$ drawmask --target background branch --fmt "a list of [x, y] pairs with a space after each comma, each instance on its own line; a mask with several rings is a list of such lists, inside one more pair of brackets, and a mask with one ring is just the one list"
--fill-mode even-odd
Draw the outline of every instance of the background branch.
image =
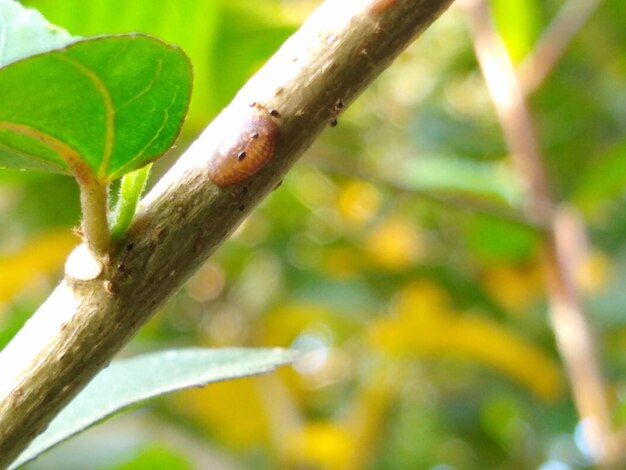
[[[250, 210], [275, 188], [293, 163], [338, 113], [336, 103], [340, 100], [346, 106], [385, 69], [398, 54], [448, 7], [452, 0], [379, 0], [352, 2], [329, 0], [320, 7], [301, 28], [244, 87], [237, 96], [144, 199], [126, 239], [119, 244], [109, 263], [101, 266], [83, 249], [73, 255], [78, 266], [89, 265], [97, 268], [87, 272], [73, 270], [74, 263], [67, 264], [65, 279], [0, 355], [0, 467], [9, 464], [47, 424], [58, 411], [86, 384], [234, 230]], [[249, 134], [250, 117], [260, 111], [278, 110], [279, 118], [263, 117], [275, 120], [280, 130], [273, 159], [249, 181], [224, 188], [216, 187], [209, 179], [209, 169], [224, 150], [224, 146]]]
[[533, 93], [544, 81], [556, 65], [571, 41], [603, 0], [568, 0], [559, 11], [555, 18], [542, 35], [537, 44], [530, 53], [517, 68], [520, 86], [526, 95]]
[[463, 3], [467, 10], [477, 57], [490, 93], [509, 148], [521, 174], [527, 182], [528, 217], [546, 226], [543, 243], [543, 262], [547, 277], [550, 318], [560, 353], [569, 377], [573, 397], [580, 417], [585, 420], [584, 432], [593, 460], [606, 464], [614, 462], [619, 456], [620, 446], [612, 428], [610, 413], [600, 366], [596, 354], [593, 336], [583, 311], [568, 259], [575, 259], [576, 246], [568, 242], [572, 238], [584, 239], [571, 231], [581, 229], [568, 223], [567, 212], [556, 206], [551, 196], [542, 158], [523, 91], [504, 46], [491, 21], [487, 4], [482, 0], [470, 0]]

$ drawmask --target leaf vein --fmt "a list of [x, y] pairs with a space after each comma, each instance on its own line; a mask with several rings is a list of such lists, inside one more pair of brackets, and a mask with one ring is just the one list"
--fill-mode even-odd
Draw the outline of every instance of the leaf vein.
[[97, 177], [101, 180], [106, 178], [107, 171], [111, 158], [115, 132], [114, 125], [114, 119], [115, 111], [111, 95], [106, 85], [95, 71], [91, 70], [81, 63], [66, 56], [57, 56], [62, 60], [76, 68], [82, 74], [91, 81], [97, 91], [101, 96], [105, 110], [105, 132], [102, 158], [97, 173]]
[[58, 154], [61, 159], [65, 161], [71, 173], [81, 184], [87, 182], [93, 181], [93, 173], [91, 169], [86, 163], [78, 151], [66, 143], [40, 130], [24, 124], [16, 123], [5, 121], [0, 121], [0, 130], [4, 130], [11, 131], [36, 140], [49, 148]]
[[[169, 120], [169, 110], [175, 102], [178, 94], [178, 89], [172, 95], [172, 100], [167, 106], [163, 108], [163, 117], [162, 122], [160, 126], [156, 131], [153, 136], [135, 156], [126, 163], [123, 167], [119, 169], [116, 173], [120, 175], [125, 173], [127, 168], [132, 168], [136, 161], [142, 158], [147, 150], [153, 142], [158, 139], [165, 128]], [[156, 155], [153, 157], [157, 157], [161, 155]]]
[[67, 173], [66, 169], [61, 165], [56, 162], [51, 161], [39, 156], [31, 154], [19, 149], [4, 142], [0, 142], [0, 148], [9, 152], [12, 152], [22, 158], [29, 160], [35, 160], [47, 165], [51, 166], [56, 168], [63, 173]]
[[129, 105], [133, 102], [140, 98], [152, 89], [152, 87], [157, 80], [160, 76], [162, 72], [163, 60], [159, 59], [157, 62], [157, 66], [155, 72], [153, 76], [142, 90], [141, 90], [134, 96], [116, 108], [116, 112], [118, 112], [125, 107]]

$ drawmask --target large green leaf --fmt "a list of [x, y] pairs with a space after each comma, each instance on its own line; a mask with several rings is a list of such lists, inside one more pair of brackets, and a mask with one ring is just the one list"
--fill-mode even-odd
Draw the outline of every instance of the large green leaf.
[[15, 468], [37, 457], [42, 453], [74, 435], [126, 408], [156, 397], [179, 390], [206, 385], [213, 382], [269, 372], [278, 366], [286, 364], [294, 360], [297, 352], [277, 348], [265, 349], [227, 348], [225, 349], [197, 349], [175, 350], [148, 354], [133, 358], [116, 361], [98, 375], [52, 422], [45, 432], [34, 440], [9, 468]]
[[76, 40], [66, 31], [49, 23], [38, 11], [22, 7], [20, 3], [13, 0], [0, 0], [0, 67], [23, 58], [39, 53], [62, 47]]
[[24, 59], [0, 69], [0, 158], [0, 167], [27, 169], [44, 169], [74, 174], [77, 178], [94, 177], [104, 183], [140, 167], [157, 158], [170, 148], [178, 134], [188, 106], [191, 90], [191, 66], [183, 52], [156, 39], [142, 35], [120, 35], [83, 40], [63, 48]]

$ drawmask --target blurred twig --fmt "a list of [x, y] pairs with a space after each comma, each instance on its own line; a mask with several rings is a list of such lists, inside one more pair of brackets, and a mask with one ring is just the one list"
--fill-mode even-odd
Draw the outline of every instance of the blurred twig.
[[544, 242], [544, 263], [547, 274], [547, 285], [550, 307], [550, 316], [559, 349], [567, 370], [574, 398], [580, 417], [585, 420], [584, 432], [592, 457], [598, 463], [609, 464], [618, 459], [620, 450], [617, 437], [612, 428], [609, 407], [605, 395], [605, 389], [591, 331], [584, 315], [572, 276], [572, 271], [567, 262], [575, 253], [570, 253], [578, 247], [570, 243], [572, 226], [566, 212], [556, 206], [551, 196], [530, 114], [525, 103], [525, 96], [505, 48], [492, 23], [485, 0], [465, 0], [463, 4], [467, 11], [476, 54], [503, 130], [507, 144], [521, 174], [527, 183], [528, 216], [533, 220], [539, 221], [547, 227]]
[[561, 57], [569, 43], [603, 0], [568, 0], [559, 11], [555, 18], [542, 35], [537, 44], [531, 52], [522, 62], [517, 69], [520, 86], [526, 95], [533, 93], [543, 82], [553, 69]]

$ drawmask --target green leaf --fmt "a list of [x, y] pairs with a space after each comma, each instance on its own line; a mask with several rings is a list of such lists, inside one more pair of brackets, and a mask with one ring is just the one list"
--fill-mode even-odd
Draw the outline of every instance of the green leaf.
[[142, 168], [127, 174], [121, 180], [118, 200], [114, 211], [112, 215], [111, 232], [112, 239], [119, 240], [125, 236], [131, 223], [137, 207], [140, 197], [144, 190], [149, 176], [152, 165], [148, 164]]
[[500, 201], [512, 207], [520, 207], [523, 194], [523, 189], [514, 172], [502, 165], [486, 162], [480, 162], [469, 159], [438, 155], [433, 156], [421, 156], [407, 161], [392, 178], [400, 185], [410, 190], [427, 191], [443, 194], [455, 194]]
[[536, 248], [538, 236], [533, 229], [490, 217], [475, 217], [470, 221], [467, 231], [467, 237], [466, 241], [467, 247], [475, 256], [485, 262], [497, 263], [506, 262], [519, 262], [529, 259]]
[[589, 165], [587, 171], [582, 172], [582, 178], [574, 193], [574, 198], [577, 204], [584, 210], [591, 210], [600, 203], [623, 194], [626, 190], [626, 140], [625, 140]]
[[531, 51], [533, 45], [539, 34], [541, 26], [541, 9], [538, 0], [491, 0], [491, 8], [498, 31], [502, 38], [506, 46], [508, 52], [512, 60], [517, 63]]
[[268, 372], [280, 365], [287, 364], [296, 358], [296, 352], [277, 348], [264, 349], [226, 348], [224, 349], [194, 349], [176, 350], [147, 354], [138, 357], [116, 361], [98, 375], [52, 422], [45, 432], [36, 438], [9, 468], [15, 468], [35, 458], [47, 450], [76, 434], [131, 406], [165, 394], [214, 382]]
[[79, 181], [83, 178], [94, 179], [104, 183], [140, 167], [157, 158], [170, 148], [178, 134], [188, 106], [191, 90], [191, 67], [182, 50], [145, 35], [120, 35], [83, 40], [61, 49], [24, 59], [0, 69], [0, 160], [0, 167], [24, 169], [45, 169], [74, 175]]
[[76, 40], [65, 30], [51, 24], [36, 10], [25, 8], [19, 3], [13, 0], [0, 0], [0, 67], [29, 56], [62, 47]]
[[160, 443], [159, 445], [145, 448], [136, 456], [129, 461], [119, 465], [114, 466], [109, 470], [193, 470], [194, 466], [190, 463], [190, 459], [173, 450], [166, 448]]

